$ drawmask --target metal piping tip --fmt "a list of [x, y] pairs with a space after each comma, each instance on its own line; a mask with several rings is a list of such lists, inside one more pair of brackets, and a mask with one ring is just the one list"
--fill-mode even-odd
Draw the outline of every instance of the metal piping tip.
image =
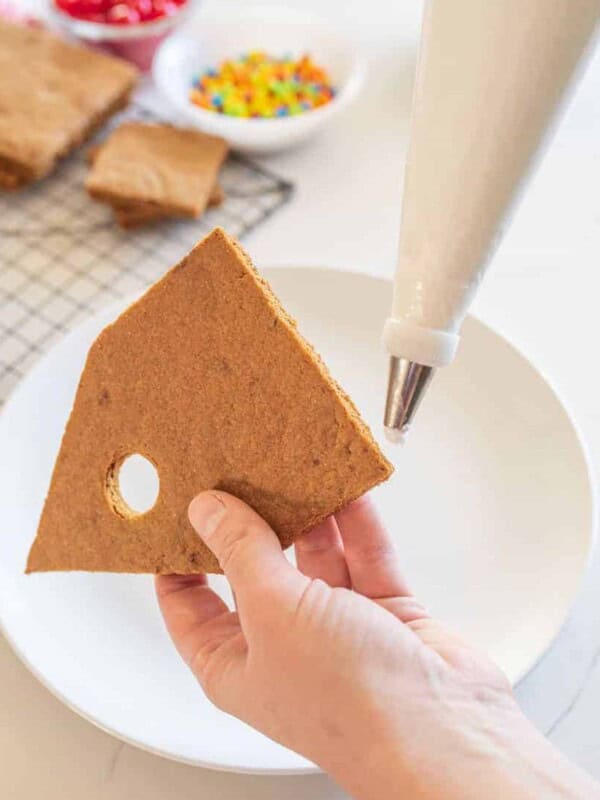
[[434, 373], [434, 368], [416, 363], [404, 358], [392, 356], [390, 360], [390, 368], [384, 422], [385, 432], [387, 439], [395, 443], [404, 443], [415, 413]]

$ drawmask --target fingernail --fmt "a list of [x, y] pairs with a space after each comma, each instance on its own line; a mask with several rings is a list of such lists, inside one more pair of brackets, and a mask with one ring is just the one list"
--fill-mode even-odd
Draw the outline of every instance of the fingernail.
[[205, 492], [195, 497], [190, 504], [188, 511], [188, 516], [191, 523], [195, 530], [204, 541], [208, 541], [217, 528], [219, 524], [226, 512], [226, 507], [222, 500], [215, 494], [209, 492]]

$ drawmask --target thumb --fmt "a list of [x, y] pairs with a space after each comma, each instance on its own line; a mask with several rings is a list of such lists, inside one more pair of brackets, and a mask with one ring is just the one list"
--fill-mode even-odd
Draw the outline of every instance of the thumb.
[[281, 593], [288, 596], [293, 603], [305, 588], [306, 580], [285, 557], [278, 539], [271, 527], [255, 511], [242, 501], [227, 493], [219, 491], [208, 491], [200, 494], [193, 499], [189, 507], [188, 513], [191, 524], [204, 542], [215, 555], [233, 590], [242, 615], [246, 605], [259, 603], [264, 607], [267, 595], [277, 594], [282, 601]]

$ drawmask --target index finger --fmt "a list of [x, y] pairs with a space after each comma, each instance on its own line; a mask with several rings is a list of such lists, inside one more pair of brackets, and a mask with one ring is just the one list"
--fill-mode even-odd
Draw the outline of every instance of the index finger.
[[349, 504], [335, 515], [343, 542], [345, 555], [353, 590], [372, 599], [377, 599], [412, 595], [401, 569], [398, 552], [394, 541], [381, 522], [369, 497], [365, 496]]

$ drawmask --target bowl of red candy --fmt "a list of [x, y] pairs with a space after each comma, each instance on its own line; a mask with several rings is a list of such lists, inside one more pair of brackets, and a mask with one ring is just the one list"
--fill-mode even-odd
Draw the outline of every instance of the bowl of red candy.
[[149, 70], [157, 46], [175, 26], [182, 22], [197, 5], [197, 0], [50, 0], [50, 10], [53, 20], [73, 35], [103, 48], [134, 63], [142, 70]]

